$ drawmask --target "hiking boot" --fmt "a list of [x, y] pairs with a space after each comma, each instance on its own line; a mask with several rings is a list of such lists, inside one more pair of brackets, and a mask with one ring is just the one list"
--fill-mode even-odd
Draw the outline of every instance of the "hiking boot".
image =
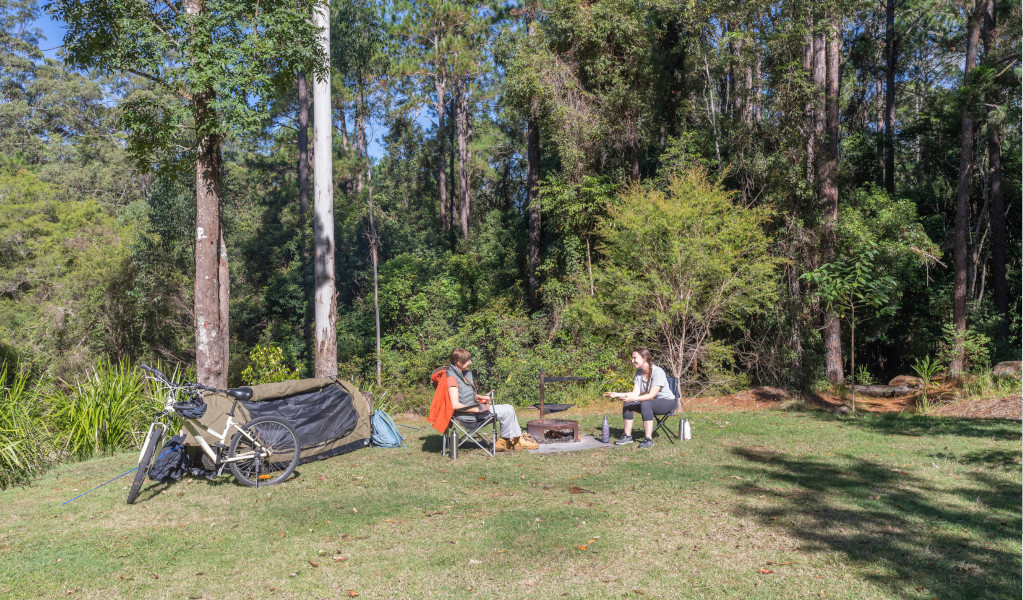
[[527, 433], [523, 433], [516, 441], [516, 449], [531, 450], [539, 448], [539, 443], [532, 436]]
[[651, 438], [648, 437], [639, 443], [638, 448], [643, 449], [652, 447], [654, 443]]
[[626, 435], [622, 435], [613, 443], [616, 445], [624, 445], [632, 443], [634, 441], [632, 436]]
[[496, 452], [505, 452], [514, 450], [514, 446], [512, 440], [506, 439], [508, 438], [499, 437], [496, 442], [495, 447]]

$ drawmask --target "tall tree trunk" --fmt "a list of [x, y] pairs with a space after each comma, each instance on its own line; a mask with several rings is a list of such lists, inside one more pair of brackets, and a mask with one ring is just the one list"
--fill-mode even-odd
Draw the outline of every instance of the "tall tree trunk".
[[[996, 342], [1000, 349], [1008, 345], [1009, 331], [1009, 312], [1006, 273], [1006, 239], [1005, 210], [1002, 183], [1000, 124], [994, 121], [994, 109], [989, 107], [988, 112], [988, 127], [990, 132], [987, 145], [990, 174], [990, 205], [989, 212], [991, 236], [991, 255], [993, 298], [995, 307], [999, 317]], [[983, 12], [984, 22], [982, 33], [985, 53], [985, 57], [988, 61], [995, 56], [995, 48], [993, 44], [993, 34], [997, 4], [996, 0], [986, 0]]]
[[468, 92], [464, 77], [459, 77], [456, 82], [455, 95], [456, 122], [457, 134], [459, 197], [461, 231], [464, 239], [468, 239], [470, 208], [470, 190], [469, 155], [468, 145], [470, 128], [470, 117], [468, 109]]
[[[321, 77], [315, 78], [313, 94], [314, 130], [314, 263], [315, 285], [314, 303], [316, 348], [315, 357], [315, 375], [320, 378], [337, 376], [336, 307], [334, 222], [333, 201], [332, 153], [332, 107], [330, 99], [331, 80], [329, 70]], [[313, 6], [314, 24], [321, 29], [319, 42], [326, 56], [330, 56], [329, 33], [329, 4], [323, 0]]]
[[[839, 136], [839, 100], [841, 36], [841, 26], [839, 17], [833, 17], [828, 33], [826, 60], [826, 111], [825, 119], [827, 144], [821, 180], [821, 194], [824, 205], [825, 247], [830, 261], [833, 257], [835, 252], [839, 194], [837, 185]], [[840, 322], [833, 310], [829, 310], [825, 316], [824, 322], [825, 328], [826, 368], [827, 376], [832, 383], [837, 384], [843, 380], [843, 372], [840, 335]]]
[[885, 97], [884, 152], [885, 167], [884, 172], [884, 187], [889, 194], [895, 194], [894, 171], [894, 130], [895, 104], [895, 80], [897, 64], [898, 39], [895, 30], [895, 0], [886, 0], [886, 74]]
[[[437, 176], [440, 201], [440, 218], [442, 231], [448, 231], [450, 227], [449, 217], [447, 208], [448, 196], [446, 175], [447, 163], [447, 157], [445, 145], [445, 98], [446, 86], [445, 79], [441, 71], [443, 67], [437, 64], [434, 82], [436, 96], [435, 109], [437, 113], [438, 172]], [[434, 41], [435, 52], [439, 54], [439, 42], [435, 36]]]
[[539, 126], [533, 118], [527, 122], [527, 183], [528, 241], [527, 261], [528, 265], [528, 303], [535, 311], [539, 306], [540, 302], [539, 293], [539, 268], [541, 237], [541, 215], [540, 204], [538, 196], [540, 149]]
[[362, 162], [366, 159], [366, 121], [364, 97], [364, 87], [359, 83], [355, 100], [355, 129], [353, 133], [356, 156], [356, 172], [354, 180], [355, 192], [360, 198], [364, 188], [364, 175], [362, 166]]
[[[953, 376], [961, 375], [965, 368], [965, 350], [963, 342], [967, 326], [966, 321], [968, 259], [969, 215], [970, 190], [974, 166], [974, 139], [973, 122], [971, 110], [972, 98], [966, 98], [961, 111], [961, 151], [953, 244], [954, 257], [953, 308], [953, 321], [956, 339], [951, 363], [949, 369]], [[977, 64], [979, 33], [979, 14], [983, 0], [970, 9], [968, 18], [966, 52], [964, 67], [964, 89], [969, 87], [973, 70]]]
[[[212, 105], [215, 99], [213, 89], [204, 89], [193, 96], [193, 111], [196, 133], [196, 216], [194, 301], [197, 379], [202, 384], [224, 389], [227, 385], [228, 335], [222, 317], [228, 298], [228, 281], [221, 282], [221, 261], [222, 233], [220, 203], [223, 167], [220, 153], [221, 137], [217, 130], [217, 117]], [[182, 7], [189, 16], [196, 17], [204, 10], [200, 0], [185, 0]]]
[[214, 96], [213, 91], [207, 90], [194, 95], [195, 120], [198, 134], [196, 162], [196, 184], [197, 204], [196, 221], [194, 302], [196, 337], [197, 376], [200, 383], [222, 389], [227, 387], [227, 365], [225, 361], [227, 342], [222, 324], [222, 295], [225, 291], [220, 279], [221, 227], [220, 203], [222, 167], [220, 152], [221, 137], [212, 131], [216, 117], [211, 106]]
[[808, 7], [805, 15], [803, 45], [803, 69], [809, 76], [811, 84], [804, 110], [804, 114], [808, 122], [806, 151], [807, 155], [807, 180], [811, 189], [816, 190], [817, 160], [816, 161], [817, 131], [817, 104], [819, 96], [819, 90], [823, 88], [823, 84], [818, 82], [815, 64], [816, 50], [812, 10]]
[[368, 166], [368, 177], [369, 189], [368, 199], [369, 209], [370, 243], [374, 282], [374, 296], [376, 339], [376, 366], [377, 386], [382, 386], [382, 363], [381, 340], [381, 330], [379, 296], [378, 275], [378, 257], [379, 241], [375, 225], [372, 192], [372, 169]]
[[[307, 232], [307, 221], [310, 210], [309, 195], [309, 142], [308, 138], [309, 116], [309, 99], [306, 76], [304, 72], [299, 72], [297, 86], [298, 90], [298, 155], [299, 213], [299, 246], [304, 265], [309, 265], [310, 253]], [[312, 348], [313, 340], [313, 328], [308, 309], [304, 311], [303, 322], [303, 335], [304, 347], [307, 351]], [[311, 291], [308, 285], [308, 271], [303, 267], [302, 287], [305, 305], [310, 307], [311, 297]]]
[[448, 139], [448, 171], [447, 175], [449, 183], [449, 193], [447, 199], [449, 208], [450, 222], [450, 228], [454, 230], [460, 227], [459, 205], [455, 201], [457, 191], [456, 187], [458, 180], [455, 167], [457, 148], [455, 137], [455, 131], [458, 125], [453, 121], [457, 121], [454, 98], [452, 98], [450, 106], [448, 108], [448, 113], [452, 115], [445, 134]]

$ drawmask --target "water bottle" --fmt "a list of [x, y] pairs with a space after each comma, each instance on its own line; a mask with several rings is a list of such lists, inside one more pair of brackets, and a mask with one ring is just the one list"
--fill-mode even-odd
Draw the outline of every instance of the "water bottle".
[[679, 433], [678, 437], [682, 440], [690, 440], [692, 439], [690, 426], [689, 419], [684, 418], [680, 419], [679, 426]]
[[601, 439], [602, 443], [609, 443], [610, 439], [609, 424], [606, 415], [603, 419], [602, 428], [602, 435]]

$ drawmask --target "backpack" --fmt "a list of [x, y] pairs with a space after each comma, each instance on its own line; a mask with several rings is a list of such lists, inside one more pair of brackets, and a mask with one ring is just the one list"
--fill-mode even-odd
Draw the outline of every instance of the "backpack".
[[157, 458], [150, 469], [148, 474], [151, 480], [167, 483], [179, 480], [189, 469], [190, 461], [183, 445], [185, 434], [180, 434], [171, 438], [166, 442]]
[[378, 409], [373, 412], [371, 419], [371, 440], [373, 445], [382, 448], [390, 448], [405, 447], [404, 440], [392, 418], [382, 410]]

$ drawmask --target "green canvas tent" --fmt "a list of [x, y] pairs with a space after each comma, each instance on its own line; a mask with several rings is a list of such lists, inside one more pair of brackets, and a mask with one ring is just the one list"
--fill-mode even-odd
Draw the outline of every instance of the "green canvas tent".
[[[347, 381], [331, 378], [314, 378], [251, 386], [253, 394], [250, 400], [240, 402], [234, 417], [236, 422], [244, 423], [256, 418], [270, 416], [284, 420], [294, 428], [301, 445], [300, 464], [328, 458], [370, 446], [371, 435], [371, 408], [367, 400], [354, 385]], [[229, 411], [234, 400], [226, 394], [206, 394], [204, 399], [209, 406], [201, 421], [207, 428], [223, 433]], [[185, 445], [199, 446], [190, 433], [186, 438]], [[212, 435], [203, 434], [210, 445], [218, 441]]]

